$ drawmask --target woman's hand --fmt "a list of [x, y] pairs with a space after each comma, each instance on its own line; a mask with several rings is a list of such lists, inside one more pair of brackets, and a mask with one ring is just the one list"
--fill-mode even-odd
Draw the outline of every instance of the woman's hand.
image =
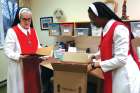
[[100, 60], [92, 59], [88, 66], [88, 71], [90, 71], [97, 68], [100, 68], [100, 63], [101, 61]]
[[100, 59], [96, 60], [98, 59], [92, 59], [92, 68], [100, 68], [100, 64], [101, 60]]
[[89, 63], [88, 66], [88, 70], [86, 71], [90, 72], [93, 68], [92, 67], [92, 63]]
[[99, 65], [100, 60], [93, 59], [89, 64], [88, 67], [88, 71], [90, 71], [97, 68], [100, 68], [100, 63]]
[[20, 55], [20, 58], [23, 59], [29, 57], [31, 55]]

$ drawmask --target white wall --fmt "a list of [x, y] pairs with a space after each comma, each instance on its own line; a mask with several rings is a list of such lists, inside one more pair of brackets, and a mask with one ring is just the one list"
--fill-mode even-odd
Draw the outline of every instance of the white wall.
[[[65, 15], [66, 15], [67, 21], [71, 21], [69, 22], [76, 21], [89, 21], [88, 15], [87, 13], [88, 5], [94, 1], [105, 1], [103, 0], [32, 0], [31, 2], [31, 6], [33, 14], [33, 17], [34, 25], [36, 29], [41, 43], [51, 45], [55, 43], [56, 38], [54, 37], [52, 37], [48, 36], [48, 31], [44, 30], [46, 31], [41, 31], [40, 28], [40, 17], [47, 16], [45, 17], [49, 16], [53, 16], [53, 13], [55, 9], [60, 8], [63, 10]], [[127, 15], [130, 16], [131, 19], [140, 19], [140, 6], [138, 5], [140, 2], [140, 0], [134, 0], [136, 1], [131, 0], [127, 0]], [[118, 0], [118, 13], [117, 13], [120, 17], [122, 13], [122, 2], [123, 4], [122, 0]]]
[[0, 49], [0, 82], [4, 80], [6, 80], [7, 76], [7, 67], [8, 63], [6, 59], [6, 56], [4, 54], [3, 49]]
[[127, 2], [128, 8], [127, 6], [128, 11], [126, 12], [128, 12], [128, 16], [130, 16], [130, 19], [135, 19], [135, 20], [139, 19], [140, 21], [140, 0], [128, 0], [128, 4]]
[[87, 11], [88, 7], [87, 6], [94, 0], [40, 0], [42, 1], [38, 0], [32, 0], [31, 6], [33, 14], [33, 17], [34, 25], [36, 29], [41, 43], [45, 43], [46, 44], [51, 45], [55, 43], [55, 37], [52, 37], [48, 36], [48, 31], [44, 30], [46, 31], [41, 31], [40, 28], [40, 22], [39, 24], [40, 17], [45, 16], [53, 16], [53, 11], [54, 13], [55, 9], [60, 8], [64, 11], [65, 15], [66, 15], [67, 21], [71, 22], [74, 21], [89, 21]]
[[[140, 20], [140, 0], [127, 0], [127, 15], [128, 15], [130, 20]], [[118, 15], [121, 16], [122, 14], [122, 6], [123, 0], [118, 0], [118, 4], [119, 2], [118, 7]]]

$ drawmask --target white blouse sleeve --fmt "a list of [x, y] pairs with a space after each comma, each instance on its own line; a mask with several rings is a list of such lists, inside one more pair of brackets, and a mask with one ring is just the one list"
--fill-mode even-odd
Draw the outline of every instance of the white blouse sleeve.
[[129, 32], [127, 28], [122, 25], [120, 25], [116, 27], [114, 32], [113, 41], [113, 46], [112, 44], [113, 48], [113, 58], [112, 58], [108, 60], [103, 61], [100, 63], [101, 67], [104, 72], [110, 71], [123, 66], [126, 64], [126, 60], [128, 56], [129, 44]]
[[20, 46], [17, 46], [17, 41], [18, 43], [17, 38], [17, 37], [14, 31], [12, 30], [14, 29], [8, 29], [7, 34], [5, 39], [4, 50], [5, 54], [11, 59], [16, 60], [18, 60], [20, 56], [20, 52], [18, 47]]

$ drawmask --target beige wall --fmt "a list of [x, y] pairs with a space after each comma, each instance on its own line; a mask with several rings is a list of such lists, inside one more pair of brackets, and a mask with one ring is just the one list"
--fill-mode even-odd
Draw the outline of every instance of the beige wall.
[[[139, 6], [140, 0], [127, 0], [127, 15], [128, 15], [130, 20], [140, 20], [140, 4]], [[118, 15], [121, 16], [122, 12], [122, 5], [123, 1], [122, 3], [123, 0], [118, 0]]]
[[3, 49], [0, 49], [0, 82], [4, 80], [6, 80], [7, 74], [7, 67], [8, 63], [6, 59], [6, 56], [4, 54]]
[[68, 21], [72, 22], [73, 21], [89, 21], [87, 13], [87, 8], [88, 8], [87, 6], [93, 1], [91, 0], [40, 0], [42, 1], [38, 0], [32, 0], [31, 6], [33, 14], [33, 17], [34, 25], [38, 33], [39, 38], [41, 43], [51, 45], [55, 43], [56, 41], [55, 42], [55, 37], [52, 37], [48, 36], [48, 31], [44, 30], [46, 31], [41, 31], [40, 28], [40, 17], [47, 16], [53, 16], [53, 13], [56, 8], [61, 8], [64, 12], [66, 16], [67, 20]]
[[[96, 1], [105, 1], [103, 0], [40, 0], [42, 1], [38, 0], [32, 0], [31, 2], [31, 6], [33, 14], [33, 17], [34, 25], [37, 31], [38, 35], [39, 38], [41, 43], [51, 45], [55, 43], [56, 39], [57, 38], [48, 36], [48, 31], [45, 30], [43, 31], [40, 30], [40, 17], [49, 16], [53, 16], [53, 13], [55, 9], [60, 8], [64, 11], [64, 13], [66, 16], [67, 21], [89, 21], [87, 13], [88, 6], [91, 2]], [[132, 0], [128, 0], [127, 3], [127, 15], [131, 17], [130, 18], [136, 19], [140, 19], [140, 6], [138, 5], [140, 2], [140, 0], [135, 0], [135, 2]], [[122, 0], [118, 0], [118, 13], [116, 13], [120, 16], [121, 16], [122, 6]]]
[[127, 6], [128, 12], [127, 10], [128, 13], [128, 17], [129, 15], [131, 19], [135, 19], [135, 20], [139, 19], [140, 21], [140, 0], [128, 0], [128, 4], [127, 2], [128, 8]]

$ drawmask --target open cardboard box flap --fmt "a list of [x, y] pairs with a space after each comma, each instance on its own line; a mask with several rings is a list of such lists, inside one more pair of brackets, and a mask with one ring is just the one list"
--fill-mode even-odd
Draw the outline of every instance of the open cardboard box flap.
[[38, 49], [36, 52], [37, 56], [38, 55], [51, 56], [53, 55], [53, 46], [47, 46], [49, 47], [39, 48]]
[[57, 63], [52, 63], [52, 65], [54, 69], [54, 70], [58, 71], [62, 71], [73, 72], [83, 73], [84, 71], [86, 74], [87, 70], [87, 65], [89, 64], [84, 64], [69, 62], [61, 62]]
[[83, 63], [89, 63], [90, 59], [90, 56], [91, 54], [80, 52], [65, 52], [63, 57], [63, 61], [69, 62], [70, 60], [70, 62]]

